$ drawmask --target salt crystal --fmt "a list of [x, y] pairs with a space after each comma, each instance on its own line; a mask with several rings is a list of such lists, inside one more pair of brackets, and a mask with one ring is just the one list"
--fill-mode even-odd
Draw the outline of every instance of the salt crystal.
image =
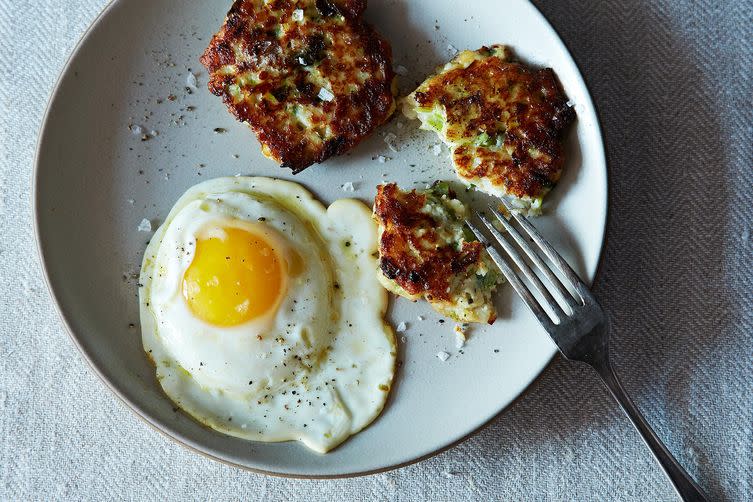
[[301, 9], [297, 9], [293, 11], [292, 16], [291, 16], [294, 21], [299, 21], [297, 22], [303, 21], [304, 17], [304, 11]]
[[142, 135], [143, 133], [144, 132], [142, 127], [138, 125], [133, 125], [129, 126], [132, 133], [132, 134], [137, 135]]
[[404, 76], [408, 74], [408, 70], [405, 66], [401, 65], [397, 65], [394, 69], [395, 73], [398, 75]]
[[318, 96], [321, 100], [329, 102], [333, 100], [335, 96], [332, 92], [324, 87], [321, 87]]
[[459, 349], [464, 347], [466, 338], [465, 337], [461, 332], [457, 332], [457, 329], [456, 332], [456, 348]]
[[401, 343], [405, 343], [407, 342], [407, 338], [405, 336], [401, 336]]
[[384, 138], [384, 142], [386, 143], [390, 150], [396, 153], [399, 151], [397, 147], [394, 142], [397, 138], [397, 136], [393, 133], [387, 133]]
[[448, 52], [452, 54], [454, 54], [458, 52], [458, 49], [454, 46], [452, 44], [448, 44], [447, 49]]
[[186, 84], [190, 87], [194, 89], [198, 88], [197, 87], [197, 79], [195, 75], [191, 72], [189, 72], [186, 78]]
[[417, 316], [418, 321], [423, 321], [425, 319], [424, 316], [418, 315], [420, 316]]
[[397, 327], [396, 330], [398, 332], [404, 332], [407, 330], [407, 326], [405, 322], [400, 322]]
[[138, 226], [138, 231], [143, 232], [150, 232], [152, 229], [152, 225], [149, 219], [144, 218], [140, 223]]
[[436, 144], [432, 147], [432, 151], [435, 156], [437, 156], [441, 155], [442, 151], [442, 147], [441, 144]]
[[380, 155], [377, 157], [377, 161], [380, 163], [385, 163], [387, 161], [387, 157]]
[[454, 327], [454, 331], [457, 337], [465, 341], [467, 337], [465, 331], [469, 325], [465, 324], [461, 325], [463, 326], [457, 325]]
[[127, 199], [127, 201], [129, 204], [134, 205], [135, 201], [134, 199]]
[[450, 354], [446, 352], [442, 351], [438, 353], [437, 352], [437, 357], [443, 362], [448, 360], [450, 356]]
[[354, 184], [351, 182], [346, 182], [341, 186], [341, 190], [345, 192], [353, 192], [355, 189]]

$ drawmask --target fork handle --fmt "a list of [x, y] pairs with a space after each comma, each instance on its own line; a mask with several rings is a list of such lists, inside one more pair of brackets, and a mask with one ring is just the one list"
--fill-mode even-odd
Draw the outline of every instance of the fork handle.
[[707, 501], [706, 497], [701, 489], [670, 452], [648, 424], [638, 409], [625, 391], [608, 361], [593, 365], [606, 386], [640, 434], [673, 485], [676, 491], [683, 501]]

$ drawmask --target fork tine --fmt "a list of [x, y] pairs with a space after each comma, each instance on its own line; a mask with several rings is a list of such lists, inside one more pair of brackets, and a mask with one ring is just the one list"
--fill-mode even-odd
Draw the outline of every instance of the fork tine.
[[529, 236], [539, 247], [549, 259], [560, 271], [570, 283], [570, 285], [578, 294], [582, 303], [585, 303], [586, 299], [592, 297], [588, 289], [579, 277], [559, 254], [541, 235], [525, 217], [516, 212], [504, 198], [500, 198], [504, 206], [516, 221], [526, 232]]
[[489, 230], [499, 244], [515, 264], [523, 273], [543, 298], [557, 318], [558, 323], [563, 321], [566, 315], [555, 299], [554, 299], [538, 277], [515, 249], [483, 214], [479, 213], [478, 217]]
[[540, 322], [547, 332], [551, 331], [554, 325], [551, 319], [528, 289], [494, 247], [490, 246], [488, 241], [478, 228], [469, 221], [464, 222], [474, 234], [479, 241], [485, 246], [488, 253], [513, 288], [524, 301], [527, 307]]
[[497, 209], [490, 205], [489, 208], [492, 213], [503, 226], [509, 235], [511, 235], [518, 245], [526, 254], [537, 268], [543, 273], [546, 278], [554, 287], [560, 300], [567, 304], [571, 311], [574, 312], [577, 305], [573, 297], [556, 276], [544, 262], [535, 251], [525, 240], [510, 222]]

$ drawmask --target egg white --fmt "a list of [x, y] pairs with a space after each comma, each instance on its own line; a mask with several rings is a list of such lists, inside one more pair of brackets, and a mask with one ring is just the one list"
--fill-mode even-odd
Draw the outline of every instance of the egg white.
[[[383, 408], [393, 380], [396, 353], [393, 331], [383, 320], [388, 296], [376, 277], [377, 232], [369, 208], [357, 200], [341, 199], [326, 208], [299, 184], [261, 177], [236, 177], [211, 180], [191, 188], [180, 198], [147, 247], [142, 266], [140, 296], [143, 347], [155, 364], [157, 377], [166, 394], [185, 412], [219, 432], [246, 439], [264, 441], [298, 440], [319, 453], [328, 451], [372, 422]], [[233, 327], [216, 327], [193, 316], [180, 291], [184, 272], [191, 263], [197, 236], [209, 229], [231, 226], [263, 234], [282, 257], [289, 272], [283, 297], [275, 312]]]

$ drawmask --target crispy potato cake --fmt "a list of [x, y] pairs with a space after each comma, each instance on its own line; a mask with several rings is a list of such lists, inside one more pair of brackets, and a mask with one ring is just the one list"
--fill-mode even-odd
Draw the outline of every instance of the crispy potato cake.
[[222, 98], [237, 119], [248, 124], [257, 135], [266, 156], [297, 172], [332, 156], [345, 153], [387, 120], [394, 110], [396, 89], [389, 44], [361, 19], [367, 0], [236, 0], [219, 32], [213, 38], [200, 60], [210, 73], [209, 90]]
[[403, 101], [403, 113], [410, 118], [420, 118], [423, 129], [434, 130], [450, 148], [454, 166], [460, 179], [494, 195], [505, 197], [524, 212], [539, 214], [543, 198], [560, 178], [564, 162], [562, 141], [565, 130], [575, 120], [575, 114], [552, 69], [533, 70], [513, 60], [509, 49], [499, 44], [473, 51], [463, 51], [415, 90]]
[[497, 318], [491, 296], [501, 278], [483, 246], [463, 225], [468, 213], [467, 209], [445, 182], [438, 182], [426, 191], [401, 191], [395, 183], [378, 186], [374, 207], [374, 217], [379, 226], [379, 279], [387, 290], [415, 301], [424, 297], [436, 311], [460, 322], [485, 322], [491, 324]]

